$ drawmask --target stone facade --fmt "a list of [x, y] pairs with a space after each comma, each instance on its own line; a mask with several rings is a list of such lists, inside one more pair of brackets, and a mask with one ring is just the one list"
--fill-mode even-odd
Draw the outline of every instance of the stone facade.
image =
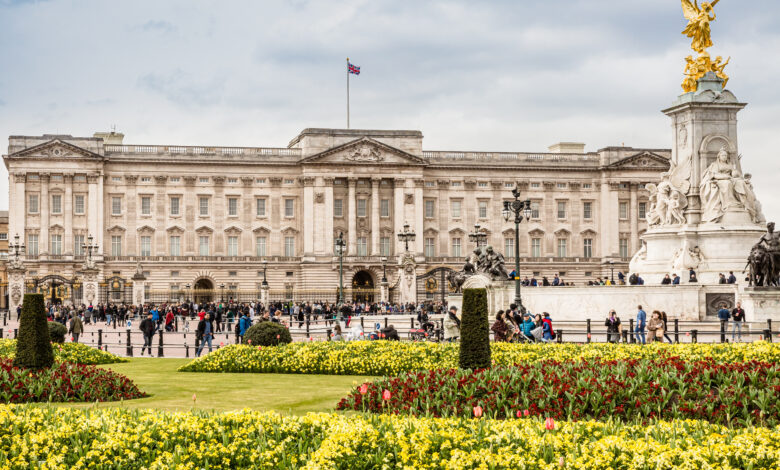
[[[344, 282], [348, 287], [359, 273], [360, 286], [379, 288], [386, 256], [389, 291], [400, 301], [400, 278], [409, 271], [418, 276], [442, 266], [459, 269], [471, 248], [468, 235], [477, 222], [488, 235], [487, 243], [506, 254], [508, 271], [512, 269], [515, 252], [521, 257], [521, 275], [551, 276], [562, 271], [564, 280], [582, 285], [587, 279], [610, 274], [610, 265], [626, 272], [629, 257], [638, 249], [649, 195], [644, 187], [669, 169], [670, 150], [611, 147], [585, 154], [582, 144], [556, 144], [549, 153], [425, 151], [420, 131], [305, 129], [284, 148], [267, 148], [125, 145], [121, 134], [108, 133], [86, 138], [65, 135], [11, 136], [5, 162], [10, 174], [9, 236], [22, 235], [27, 248], [24, 264], [26, 283], [52, 281], [72, 286], [63, 297], [87, 299], [85, 277], [95, 276], [85, 265], [83, 245], [91, 234], [98, 249], [94, 260], [100, 289], [120, 291], [126, 300], [140, 296], [132, 278], [143, 284], [148, 301], [154, 292], [189, 288], [248, 291], [259, 290], [265, 274], [271, 293], [334, 290], [338, 285], [338, 258], [334, 256], [334, 240], [342, 231], [348, 247], [344, 262]], [[515, 185], [535, 204], [532, 220], [521, 223], [519, 247], [514, 247], [514, 224], [504, 222], [500, 211]], [[407, 256], [396, 235], [406, 223], [417, 234]]]
[[9, 245], [8, 224], [8, 211], [0, 211], [0, 309], [8, 308], [8, 274], [7, 269]]

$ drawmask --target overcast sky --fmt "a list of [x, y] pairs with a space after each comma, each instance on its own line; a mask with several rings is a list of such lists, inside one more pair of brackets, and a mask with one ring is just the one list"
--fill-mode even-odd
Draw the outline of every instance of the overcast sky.
[[[86, 136], [115, 124], [127, 143], [248, 146], [284, 146], [304, 127], [345, 127], [345, 57], [361, 67], [362, 74], [351, 80], [352, 128], [421, 129], [428, 150], [541, 151], [557, 141], [582, 141], [589, 152], [610, 145], [668, 148], [672, 143], [669, 119], [661, 113], [681, 92], [682, 72], [690, 41], [679, 33], [685, 25], [679, 0], [604, 0], [408, 1], [390, 0], [304, 1], [62, 1], [0, 0], [0, 135], [58, 133]], [[716, 7], [712, 55], [731, 56], [729, 89], [750, 106], [740, 113], [740, 147], [745, 171], [753, 173], [755, 186], [768, 218], [780, 220], [780, 144], [780, 86], [771, 84], [780, 78], [780, 3], [776, 0], [722, 0]], [[7, 175], [4, 166], [0, 175], [0, 208], [8, 206]]]

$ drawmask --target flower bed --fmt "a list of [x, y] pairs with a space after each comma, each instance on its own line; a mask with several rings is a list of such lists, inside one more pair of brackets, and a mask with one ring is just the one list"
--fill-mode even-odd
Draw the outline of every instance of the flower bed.
[[49, 369], [33, 370], [14, 368], [11, 359], [0, 359], [0, 403], [61, 402], [90, 402], [140, 398], [145, 396], [129, 378], [106, 369], [64, 362], [57, 363]]
[[780, 457], [780, 428], [729, 428], [698, 421], [659, 422], [647, 426], [592, 422], [566, 423], [528, 419], [508, 421], [477, 419], [436, 419], [391, 416], [316, 414], [298, 417], [248, 411], [213, 415], [197, 413], [170, 413], [116, 409], [54, 409], [46, 407], [0, 406], [0, 468], [42, 467], [56, 469], [82, 468], [127, 469], [208, 468], [212, 469], [251, 468], [365, 469], [370, 468], [438, 468], [547, 469], [570, 468], [587, 469], [642, 468], [665, 469], [727, 468], [755, 469], [776, 468]]
[[[52, 346], [54, 357], [56, 362], [70, 362], [79, 364], [90, 365], [105, 364], [127, 362], [127, 360], [113, 354], [79, 343], [65, 343], [61, 344], [53, 343]], [[0, 342], [0, 358], [14, 358], [16, 347], [16, 340], [8, 339], [2, 339]]]
[[471, 417], [477, 414], [490, 418], [505, 419], [533, 416], [572, 420], [613, 418], [628, 421], [646, 421], [656, 419], [701, 419], [724, 425], [762, 425], [775, 426], [780, 424], [780, 364], [755, 362], [716, 364], [713, 360], [688, 362], [675, 357], [657, 360], [586, 361], [561, 363], [546, 361], [514, 366], [499, 366], [486, 370], [440, 370], [408, 373], [399, 377], [379, 379], [359, 386], [338, 404], [337, 409], [441, 417]]
[[[197, 359], [181, 367], [179, 371], [202, 372], [243, 372], [389, 376], [411, 371], [456, 368], [458, 363], [458, 345], [419, 342], [369, 341], [349, 342], [305, 342], [273, 347], [257, 347], [246, 345], [231, 345]], [[751, 361], [780, 362], [780, 344], [758, 342], [734, 344], [687, 344], [669, 345], [658, 343], [645, 345], [585, 344], [523, 344], [495, 343], [491, 345], [494, 364], [509, 365], [550, 360], [558, 361], [603, 359], [610, 360], [637, 358], [680, 357], [687, 361], [711, 359], [718, 363], [730, 363]]]

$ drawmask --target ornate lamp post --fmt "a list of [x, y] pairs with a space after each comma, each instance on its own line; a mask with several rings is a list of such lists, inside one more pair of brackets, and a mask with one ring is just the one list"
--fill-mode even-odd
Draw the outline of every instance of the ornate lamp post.
[[613, 285], [615, 284], [614, 277], [614, 260], [609, 260], [610, 270], [611, 268], [611, 274], [610, 278], [611, 280], [611, 284]]
[[191, 284], [187, 283], [186, 285], [185, 283], [186, 297], [186, 302], [189, 303], [189, 294], [191, 286]]
[[340, 232], [339, 235], [335, 241], [335, 248], [336, 254], [339, 258], [339, 288], [337, 304], [339, 320], [341, 317], [341, 307], [343, 303], [343, 257], [346, 251], [346, 242], [343, 237], [343, 232]]
[[481, 246], [485, 244], [487, 239], [487, 233], [481, 231], [481, 227], [478, 223], [474, 225], [474, 232], [469, 234], [469, 240], [477, 245], [477, 247]]
[[262, 262], [263, 268], [263, 276], [262, 287], [267, 289], [269, 285], [267, 281], [267, 277], [266, 277], [268, 261], [265, 258]]
[[512, 191], [514, 201], [504, 201], [504, 206], [502, 214], [506, 222], [514, 220], [515, 226], [515, 246], [514, 250], [515, 266], [515, 303], [522, 313], [526, 309], [522, 306], [521, 293], [521, 286], [519, 272], [519, 258], [518, 254], [519, 246], [519, 224], [524, 220], [530, 220], [531, 216], [531, 201], [527, 199], [523, 201], [520, 198], [520, 193], [519, 188], [517, 185]]
[[383, 268], [383, 275], [381, 281], [383, 283], [387, 283], [388, 281], [387, 277], [386, 276], [386, 269], [388, 258], [386, 257], [382, 257], [381, 260]]
[[405, 251], [408, 252], [409, 250], [408, 246], [410, 241], [414, 241], [416, 237], [415, 231], [411, 231], [408, 223], [404, 223], [403, 230], [397, 234], [399, 241], [404, 242], [405, 246]]
[[87, 256], [86, 260], [86, 264], [89, 268], [93, 268], [93, 253], [97, 253], [98, 247], [97, 243], [93, 243], [94, 240], [92, 235], [89, 233], [86, 243], [82, 243], [82, 249], [86, 252]]
[[9, 244], [9, 248], [10, 252], [13, 256], [14, 265], [18, 266], [21, 262], [20, 261], [20, 255], [24, 253], [25, 249], [25, 245], [22, 243], [20, 243], [20, 238], [17, 233], [14, 238], [14, 243]]
[[219, 285], [220, 291], [220, 302], [224, 302], [224, 296], [225, 284], [223, 283]]

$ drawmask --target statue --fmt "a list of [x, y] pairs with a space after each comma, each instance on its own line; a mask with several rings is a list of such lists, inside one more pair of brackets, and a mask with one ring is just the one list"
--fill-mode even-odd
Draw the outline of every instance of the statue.
[[493, 250], [492, 246], [485, 246], [485, 250], [486, 265], [484, 271], [488, 274], [495, 278], [504, 279], [510, 278], [504, 266], [505, 262], [503, 255]]
[[493, 279], [500, 280], [508, 280], [509, 276], [505, 268], [505, 260], [502, 254], [498, 253], [490, 246], [476, 247], [468, 256], [461, 271], [453, 271], [448, 274], [447, 278], [454, 292], [461, 292], [462, 286], [469, 277], [480, 273], [485, 274]]
[[743, 178], [739, 170], [731, 163], [728, 152], [724, 146], [719, 151], [716, 161], [711, 164], [704, 173], [700, 185], [700, 194], [702, 205], [702, 221], [707, 222], [719, 222], [726, 211], [732, 208], [744, 209], [749, 213], [753, 222], [759, 223], [763, 218], [756, 205], [757, 200], [753, 191], [752, 185]]
[[780, 234], [774, 231], [775, 226], [774, 222], [767, 223], [767, 231], [752, 248], [748, 259], [746, 268], [749, 268], [749, 286], [778, 286], [778, 277], [780, 274]]
[[688, 207], [688, 202], [687, 197], [684, 192], [673, 185], [671, 181], [670, 175], [666, 173], [662, 182], [657, 185], [653, 184], [649, 184], [645, 187], [650, 193], [648, 211], [646, 217], [649, 226], [683, 225], [687, 222], [683, 211]]
[[723, 72], [730, 59], [724, 62], [720, 55], [713, 62], [705, 49], [712, 47], [710, 23], [716, 19], [713, 7], [721, 0], [715, 0], [711, 2], [703, 2], [700, 8], [696, 0], [681, 0], [684, 15], [688, 22], [683, 34], [692, 39], [691, 48], [699, 54], [695, 61], [692, 56], [686, 57], [686, 64], [684, 72], [686, 78], [682, 83], [682, 87], [685, 92], [696, 92], [698, 80], [708, 72], [713, 72], [723, 80], [723, 89], [730, 78]]

